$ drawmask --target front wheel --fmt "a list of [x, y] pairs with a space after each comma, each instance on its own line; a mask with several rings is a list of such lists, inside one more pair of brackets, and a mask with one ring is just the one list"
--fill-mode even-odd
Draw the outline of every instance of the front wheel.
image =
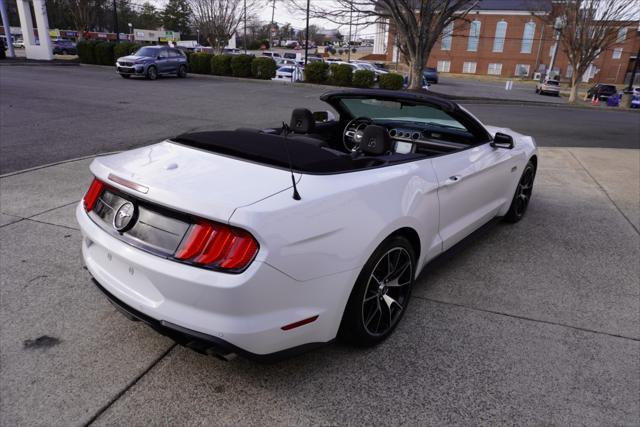
[[504, 218], [505, 221], [515, 223], [522, 219], [527, 209], [531, 197], [536, 171], [534, 164], [530, 161], [526, 165], [517, 187], [510, 207]]
[[377, 248], [369, 259], [358, 277], [348, 301], [339, 331], [340, 338], [347, 342], [363, 346], [370, 346], [380, 342], [390, 335], [403, 316], [410, 298], [415, 276], [415, 254], [412, 246], [408, 240], [404, 237], [397, 235], [387, 239]]
[[158, 76], [156, 67], [154, 66], [150, 66], [147, 70], [146, 77], [147, 79], [152, 80], [156, 80]]
[[181, 65], [178, 70], [177, 75], [177, 76], [181, 78], [185, 78], [187, 75], [187, 69], [185, 65]]

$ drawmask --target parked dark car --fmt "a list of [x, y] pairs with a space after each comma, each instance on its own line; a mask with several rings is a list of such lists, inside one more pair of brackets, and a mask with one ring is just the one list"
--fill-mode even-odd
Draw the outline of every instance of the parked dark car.
[[133, 75], [143, 76], [151, 80], [157, 79], [159, 75], [175, 74], [179, 77], [183, 78], [187, 76], [187, 57], [182, 51], [176, 48], [170, 48], [166, 46], [146, 46], [141, 48], [133, 54], [125, 57], [118, 58], [116, 62], [116, 68], [118, 73], [124, 78], [128, 78]]
[[64, 55], [76, 55], [77, 53], [76, 44], [69, 40], [55, 40], [52, 42], [53, 46], [53, 54]]
[[591, 87], [587, 92], [587, 97], [591, 99], [594, 95], [600, 100], [606, 100], [610, 96], [617, 94], [617, 88], [613, 85], [604, 84], [598, 83]]
[[423, 75], [423, 86], [426, 86], [428, 82], [429, 83], [433, 83], [437, 84], [439, 79], [438, 72], [436, 68], [426, 67], [428, 68], [423, 69], [422, 73]]

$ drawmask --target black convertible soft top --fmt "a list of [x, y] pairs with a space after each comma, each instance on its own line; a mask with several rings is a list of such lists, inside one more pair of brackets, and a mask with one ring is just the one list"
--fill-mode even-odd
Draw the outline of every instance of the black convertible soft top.
[[237, 130], [235, 131], [213, 131], [189, 133], [182, 134], [172, 139], [174, 142], [212, 152], [288, 169], [289, 165], [287, 149], [291, 160], [291, 166], [293, 170], [301, 172], [320, 173], [331, 173], [358, 169], [349, 155], [323, 149], [319, 147], [279, 135]]

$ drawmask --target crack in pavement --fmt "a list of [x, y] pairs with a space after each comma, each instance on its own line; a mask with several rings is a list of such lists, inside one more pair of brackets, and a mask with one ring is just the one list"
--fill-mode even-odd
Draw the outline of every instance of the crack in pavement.
[[462, 304], [434, 299], [428, 297], [413, 295], [415, 298], [444, 305], [449, 305], [464, 308], [471, 310], [503, 316], [521, 320], [524, 320], [536, 323], [540, 323], [567, 328], [600, 335], [606, 335], [611, 337], [640, 342], [640, 338], [636, 338], [622, 335], [605, 332], [557, 322], [533, 318], [492, 310]]

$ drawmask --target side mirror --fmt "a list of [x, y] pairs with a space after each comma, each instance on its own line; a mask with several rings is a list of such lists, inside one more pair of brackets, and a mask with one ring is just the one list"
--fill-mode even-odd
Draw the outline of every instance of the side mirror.
[[513, 138], [509, 135], [499, 132], [495, 134], [495, 135], [493, 140], [490, 145], [495, 148], [511, 149], [514, 147]]
[[322, 123], [326, 122], [335, 121], [335, 115], [330, 111], [317, 111], [312, 113], [315, 122], [319, 122]]

